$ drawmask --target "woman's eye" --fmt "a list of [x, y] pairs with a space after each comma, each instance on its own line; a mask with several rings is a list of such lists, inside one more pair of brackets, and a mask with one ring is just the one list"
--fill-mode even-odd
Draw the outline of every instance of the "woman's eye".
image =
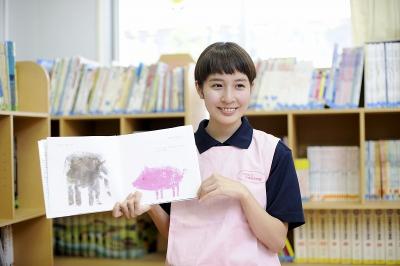
[[212, 84], [212, 86], [210, 87], [215, 88], [221, 88], [222, 86], [222, 84], [215, 83], [217, 84]]
[[245, 85], [243, 84], [237, 84], [237, 88], [241, 89], [245, 88]]

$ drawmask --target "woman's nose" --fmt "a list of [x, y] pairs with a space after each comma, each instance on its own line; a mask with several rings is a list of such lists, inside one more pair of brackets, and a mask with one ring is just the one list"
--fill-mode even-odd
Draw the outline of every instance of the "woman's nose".
[[232, 102], [234, 98], [232, 89], [228, 88], [226, 89], [225, 89], [221, 100], [224, 102]]

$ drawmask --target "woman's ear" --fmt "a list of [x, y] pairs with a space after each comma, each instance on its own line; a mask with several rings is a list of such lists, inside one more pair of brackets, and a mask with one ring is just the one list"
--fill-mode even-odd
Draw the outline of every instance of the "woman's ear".
[[195, 82], [196, 90], [200, 98], [200, 99], [204, 99], [204, 95], [203, 90], [199, 85], [198, 81], [196, 80]]

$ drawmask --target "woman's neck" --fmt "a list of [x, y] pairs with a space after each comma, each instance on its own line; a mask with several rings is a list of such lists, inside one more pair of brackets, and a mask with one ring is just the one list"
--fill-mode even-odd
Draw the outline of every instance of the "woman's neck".
[[224, 142], [232, 136], [241, 125], [241, 120], [238, 121], [231, 125], [221, 124], [214, 120], [210, 118], [209, 122], [206, 128], [205, 129], [208, 134], [216, 140], [222, 143]]

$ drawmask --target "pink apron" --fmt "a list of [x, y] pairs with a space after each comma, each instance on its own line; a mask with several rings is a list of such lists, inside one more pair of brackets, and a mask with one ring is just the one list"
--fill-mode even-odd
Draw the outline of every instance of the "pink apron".
[[[255, 265], [265, 265], [272, 266], [280, 264], [277, 254], [268, 250], [253, 234], [242, 211], [239, 201], [223, 196], [207, 199], [200, 204], [197, 199], [185, 201], [176, 202], [171, 205], [170, 223], [167, 256], [167, 264], [175, 266], [196, 266], [205, 265], [226, 266], [244, 265], [248, 266]], [[253, 130], [253, 139], [248, 149], [241, 149], [231, 146], [220, 146], [211, 148], [198, 156], [199, 160], [202, 178], [207, 178], [213, 173], [218, 173], [222, 175], [239, 181], [248, 187], [261, 206], [265, 209], [266, 203], [265, 183], [268, 177], [275, 149], [279, 139], [258, 130]]]

